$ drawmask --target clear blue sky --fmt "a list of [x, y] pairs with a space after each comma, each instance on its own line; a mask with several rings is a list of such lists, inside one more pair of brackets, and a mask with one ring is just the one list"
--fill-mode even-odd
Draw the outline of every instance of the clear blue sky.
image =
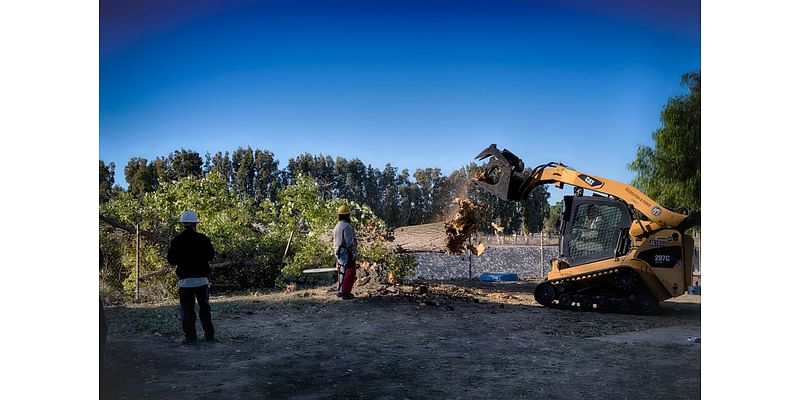
[[[100, 160], [117, 164], [116, 182], [125, 186], [123, 167], [131, 157], [155, 158], [185, 147], [203, 154], [249, 146], [273, 151], [283, 168], [289, 159], [305, 152], [358, 159], [380, 169], [388, 162], [400, 168], [439, 167], [447, 174], [465, 164], [492, 142], [513, 151], [530, 166], [557, 160], [588, 173], [628, 183], [634, 177], [625, 167], [634, 158], [637, 145], [652, 145], [651, 133], [660, 126], [659, 113], [668, 98], [685, 92], [679, 83], [681, 74], [700, 69], [700, 2], [692, 1], [646, 2], [626, 0], [603, 1], [441, 0], [420, 1], [248, 0], [104, 0], [100, 1]], [[568, 192], [549, 187], [552, 204]]]

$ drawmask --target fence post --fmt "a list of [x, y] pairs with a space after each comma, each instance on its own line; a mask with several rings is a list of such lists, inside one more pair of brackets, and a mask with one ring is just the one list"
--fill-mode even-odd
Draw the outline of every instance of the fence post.
[[472, 277], [472, 251], [470, 251], [469, 254], [469, 278], [471, 281]]
[[135, 284], [135, 302], [138, 303], [139, 301], [139, 285], [140, 263], [140, 236], [139, 225], [138, 222], [135, 226], [136, 232], [135, 236], [136, 258]]
[[543, 250], [543, 231], [540, 231], [539, 235], [540, 239], [540, 276], [544, 278], [544, 271]]

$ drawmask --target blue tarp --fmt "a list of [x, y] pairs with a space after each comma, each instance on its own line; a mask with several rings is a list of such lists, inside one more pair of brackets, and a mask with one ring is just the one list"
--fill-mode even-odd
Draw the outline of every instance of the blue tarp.
[[518, 275], [514, 273], [499, 273], [487, 272], [481, 274], [479, 280], [485, 282], [508, 281], [514, 281], [518, 280]]

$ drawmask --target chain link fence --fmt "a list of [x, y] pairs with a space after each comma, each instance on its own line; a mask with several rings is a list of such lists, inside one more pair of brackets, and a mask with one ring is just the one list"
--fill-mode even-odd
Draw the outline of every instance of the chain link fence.
[[[460, 255], [450, 255], [442, 253], [412, 253], [418, 264], [413, 278], [430, 280], [473, 279], [485, 272], [506, 272], [515, 273], [522, 279], [543, 279], [551, 269], [551, 261], [559, 256], [559, 236], [544, 233], [527, 235], [478, 235], [476, 242], [484, 243], [488, 248], [484, 254], [477, 256], [468, 253]], [[700, 234], [693, 234], [695, 245], [692, 263], [692, 285], [700, 286]]]

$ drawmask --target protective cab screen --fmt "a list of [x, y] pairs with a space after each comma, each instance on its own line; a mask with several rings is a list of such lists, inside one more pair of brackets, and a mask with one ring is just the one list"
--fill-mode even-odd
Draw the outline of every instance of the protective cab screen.
[[573, 218], [563, 244], [562, 250], [567, 258], [567, 262], [571, 265], [584, 264], [590, 262], [614, 257], [620, 229], [630, 225], [630, 219], [626, 213], [625, 209], [616, 204], [610, 203], [589, 203], [583, 202], [577, 204], [572, 214]]

